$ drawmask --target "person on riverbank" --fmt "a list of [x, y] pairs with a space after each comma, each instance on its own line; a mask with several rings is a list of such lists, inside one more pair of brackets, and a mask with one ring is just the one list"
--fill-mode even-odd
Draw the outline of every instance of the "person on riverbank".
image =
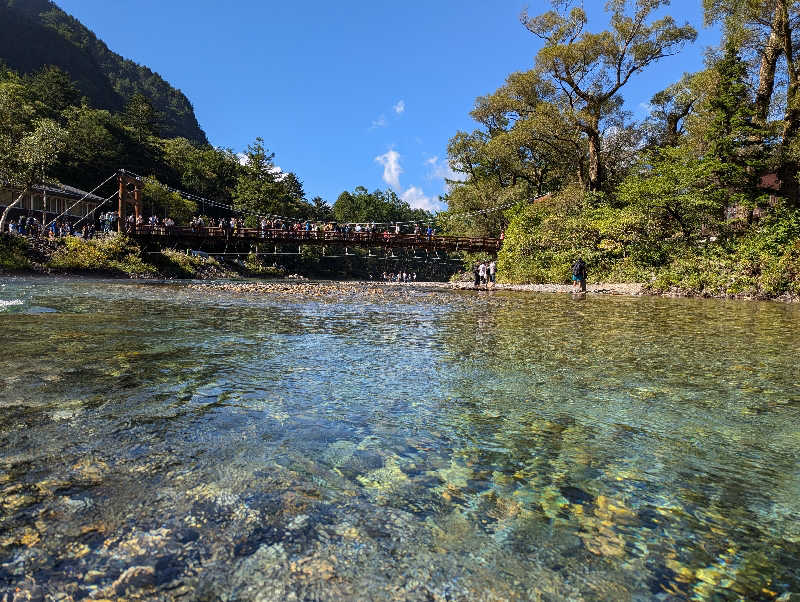
[[579, 286], [581, 292], [586, 292], [586, 286], [587, 270], [586, 265], [582, 257], [579, 257], [572, 266], [572, 272], [573, 292], [577, 292]]
[[489, 286], [493, 287], [495, 283], [496, 275], [496, 263], [493, 259], [489, 264], [487, 269], [488, 273], [488, 280]]
[[479, 288], [481, 282], [480, 271], [481, 264], [477, 262], [474, 266], [473, 270], [474, 280], [474, 286], [475, 288]]

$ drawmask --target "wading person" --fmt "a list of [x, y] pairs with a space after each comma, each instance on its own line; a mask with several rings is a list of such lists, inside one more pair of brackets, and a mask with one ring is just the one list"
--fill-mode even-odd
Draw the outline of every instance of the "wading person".
[[480, 284], [486, 284], [487, 274], [486, 262], [481, 262], [479, 266], [479, 274]]
[[586, 265], [582, 257], [579, 257], [572, 266], [573, 293], [577, 291], [579, 286], [581, 292], [586, 292], [586, 284], [587, 272]]

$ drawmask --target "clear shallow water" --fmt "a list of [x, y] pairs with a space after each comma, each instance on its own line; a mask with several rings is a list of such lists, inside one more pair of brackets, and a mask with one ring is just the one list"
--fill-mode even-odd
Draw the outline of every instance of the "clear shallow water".
[[6, 279], [0, 283], [0, 591], [157, 599], [501, 599], [772, 599], [788, 591], [800, 592], [800, 367], [800, 308], [790, 305], [649, 298], [593, 297], [578, 302], [565, 295], [495, 294], [373, 286], [322, 298], [286, 295], [244, 296], [222, 290], [124, 282]]

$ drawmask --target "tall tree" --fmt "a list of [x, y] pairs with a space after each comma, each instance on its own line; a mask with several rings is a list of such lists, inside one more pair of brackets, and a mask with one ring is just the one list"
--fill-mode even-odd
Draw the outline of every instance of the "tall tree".
[[792, 0], [703, 0], [705, 20], [707, 24], [721, 23], [724, 28], [724, 38], [729, 42], [736, 44], [740, 52], [748, 54], [756, 75], [757, 81], [754, 105], [756, 117], [763, 122], [767, 120], [773, 100], [777, 67], [785, 48], [784, 44], [786, 32], [796, 28], [797, 15], [796, 2]]
[[229, 204], [242, 168], [233, 150], [218, 148], [208, 145], [198, 146], [185, 138], [175, 138], [162, 141], [165, 160], [176, 173], [178, 181], [175, 183], [188, 191], [201, 196]]
[[748, 220], [752, 220], [752, 211], [759, 195], [759, 183], [766, 168], [769, 151], [769, 132], [755, 116], [756, 110], [746, 81], [747, 69], [734, 43], [730, 41], [725, 44], [725, 53], [713, 66], [716, 77], [716, 87], [707, 99], [707, 156], [716, 160], [719, 165], [715, 174], [719, 187], [728, 191], [728, 201], [730, 205], [740, 204], [750, 208]]
[[33, 188], [49, 179], [50, 172], [66, 142], [66, 131], [55, 122], [49, 119], [30, 119], [35, 110], [25, 100], [25, 90], [23, 86], [12, 82], [0, 83], [0, 180], [21, 191], [18, 197], [7, 206], [0, 218], [0, 233], [4, 230], [8, 216], [12, 208], [18, 205]]
[[686, 42], [696, 39], [696, 30], [688, 24], [679, 27], [670, 15], [650, 22], [651, 15], [658, 9], [669, 4], [669, 0], [608, 0], [605, 8], [610, 14], [610, 29], [599, 33], [591, 33], [584, 30], [587, 24], [586, 12], [574, 0], [552, 0], [553, 9], [535, 18], [523, 13], [522, 22], [529, 31], [544, 41], [544, 45], [536, 57], [536, 68], [542, 77], [550, 81], [562, 97], [561, 103], [575, 124], [586, 137], [588, 146], [588, 185], [591, 190], [601, 190], [606, 182], [605, 166], [602, 160], [602, 122], [606, 116], [618, 109], [620, 103], [616, 96], [634, 75], [660, 59], [677, 53]]
[[321, 221], [332, 221], [334, 218], [333, 207], [318, 195], [316, 197], [312, 198], [310, 202], [311, 214], [314, 220]]
[[[727, 41], [737, 45], [740, 51], [748, 53], [754, 74], [750, 77], [757, 79], [755, 102], [755, 116], [762, 124], [767, 122], [770, 115], [782, 113], [782, 129], [780, 145], [778, 149], [778, 173], [782, 182], [782, 194], [795, 204], [800, 204], [800, 182], [797, 175], [800, 170], [800, 157], [797, 149], [800, 135], [800, 61], [798, 57], [800, 38], [800, 0], [704, 0], [705, 16], [708, 23], [720, 22], [724, 24], [724, 36]], [[777, 75], [780, 64], [785, 68], [784, 86], [775, 86], [781, 79]], [[777, 95], [775, 89], [781, 89], [785, 94]]]
[[674, 146], [678, 145], [685, 131], [685, 121], [695, 107], [699, 99], [697, 87], [693, 84], [697, 77], [685, 73], [681, 80], [656, 93], [650, 100], [651, 112], [645, 125], [647, 141], [650, 146]]
[[191, 200], [183, 198], [180, 194], [171, 191], [162, 184], [155, 178], [151, 176], [144, 179], [144, 184], [142, 194], [144, 207], [152, 210], [155, 215], [161, 213], [172, 218], [178, 223], [187, 222], [191, 216], [197, 212], [197, 203]]
[[248, 148], [245, 154], [246, 159], [238, 178], [233, 198], [235, 207], [250, 216], [263, 215], [287, 215], [281, 212], [281, 197], [284, 192], [278, 178], [279, 172], [273, 161], [275, 155], [265, 148], [263, 139], [259, 137]]
[[65, 72], [55, 66], [47, 66], [39, 71], [25, 78], [26, 86], [32, 101], [38, 104], [38, 111], [42, 116], [57, 120], [60, 118], [62, 112], [69, 107], [79, 105], [81, 100], [81, 96], [75, 84]]
[[123, 114], [123, 118], [125, 125], [131, 128], [134, 133], [136, 140], [140, 143], [149, 137], [157, 134], [157, 125], [159, 116], [152, 103], [147, 97], [140, 93], [135, 93], [127, 104]]
[[718, 225], [722, 210], [727, 200], [727, 195], [719, 186], [715, 176], [720, 172], [719, 162], [713, 158], [698, 159], [687, 146], [652, 149], [642, 157], [641, 169], [627, 178], [618, 188], [617, 196], [627, 207], [627, 211], [638, 212], [643, 218], [642, 237], [655, 237], [663, 242], [672, 238], [673, 234], [680, 233], [684, 243], [689, 244], [699, 235], [703, 227], [714, 227]]

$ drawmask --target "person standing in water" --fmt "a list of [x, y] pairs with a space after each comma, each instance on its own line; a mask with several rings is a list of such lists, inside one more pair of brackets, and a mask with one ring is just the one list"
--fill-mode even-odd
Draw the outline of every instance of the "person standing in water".
[[586, 284], [587, 272], [586, 265], [582, 257], [579, 257], [572, 267], [572, 272], [573, 292], [577, 292], [580, 285], [580, 292], [586, 292]]

